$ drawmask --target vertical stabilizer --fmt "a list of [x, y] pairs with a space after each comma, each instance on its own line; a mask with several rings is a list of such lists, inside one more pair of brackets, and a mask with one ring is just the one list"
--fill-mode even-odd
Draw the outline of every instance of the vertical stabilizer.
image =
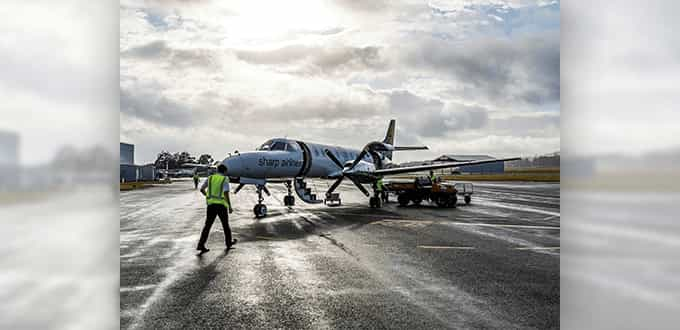
[[[391, 119], [386, 134], [385, 139], [384, 137], [383, 143], [387, 144], [394, 145], [395, 125], [396, 121], [393, 119]], [[390, 151], [388, 152], [384, 152], [385, 156], [386, 157], [391, 160], [392, 158], [392, 152]]]
[[395, 124], [395, 120], [393, 119], [392, 119], [389, 124], [389, 125], [384, 141], [383, 139], [383, 143], [394, 145]]

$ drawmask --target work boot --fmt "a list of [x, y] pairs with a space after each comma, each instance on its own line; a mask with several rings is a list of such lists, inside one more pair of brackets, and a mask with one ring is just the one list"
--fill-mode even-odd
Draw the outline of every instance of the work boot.
[[233, 245], [235, 245], [236, 244], [238, 240], [236, 239], [232, 239], [231, 243], [226, 245], [227, 250], [231, 249]]
[[205, 247], [200, 247], [196, 249], [201, 252], [197, 255], [200, 256], [205, 253], [209, 251], [211, 251]]

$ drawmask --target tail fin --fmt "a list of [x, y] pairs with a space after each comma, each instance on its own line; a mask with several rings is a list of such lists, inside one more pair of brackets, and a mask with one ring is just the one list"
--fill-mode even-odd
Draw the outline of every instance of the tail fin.
[[394, 145], [395, 124], [397, 122], [393, 119], [392, 119], [389, 124], [389, 125], [384, 141], [383, 139], [383, 143]]
[[[383, 143], [387, 144], [394, 145], [395, 125], [396, 121], [393, 119], [391, 119], [386, 134], [385, 139], [384, 137]], [[392, 160], [392, 153], [393, 152], [389, 151], [388, 152], [384, 152], [385, 157], [386, 157], [391, 160]]]

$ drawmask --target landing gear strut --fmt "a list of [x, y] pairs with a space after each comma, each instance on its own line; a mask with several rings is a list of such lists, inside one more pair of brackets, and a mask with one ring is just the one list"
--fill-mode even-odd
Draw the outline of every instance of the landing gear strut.
[[262, 193], [264, 189], [264, 185], [258, 185], [257, 188], [258, 200], [258, 204], [255, 205], [253, 209], [254, 214], [256, 218], [262, 218], [266, 216], [267, 214], [267, 206], [261, 203], [265, 200], [262, 196]]
[[374, 194], [369, 200], [369, 204], [371, 208], [380, 208], [382, 205], [382, 201], [377, 190], [374, 190]]
[[291, 181], [288, 181], [284, 184], [286, 184], [288, 195], [286, 196], [284, 196], [284, 205], [290, 208], [295, 205], [295, 200], [292, 194], [292, 186]]

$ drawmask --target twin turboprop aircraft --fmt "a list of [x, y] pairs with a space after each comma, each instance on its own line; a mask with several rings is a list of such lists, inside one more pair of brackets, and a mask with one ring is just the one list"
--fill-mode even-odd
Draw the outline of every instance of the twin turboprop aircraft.
[[[289, 207], [294, 205], [293, 186], [300, 200], [309, 203], [319, 203], [324, 202], [308, 189], [305, 179], [310, 178], [332, 179], [336, 180], [326, 192], [326, 198], [337, 197], [333, 192], [346, 177], [363, 193], [370, 198], [370, 207], [381, 207], [381, 201], [375, 188], [375, 183], [382, 177], [391, 175], [496, 162], [515, 160], [520, 158], [511, 158], [475, 161], [441, 163], [429, 165], [402, 167], [392, 164], [392, 155], [395, 151], [428, 149], [424, 146], [418, 147], [394, 146], [395, 120], [391, 120], [384, 140], [371, 142], [360, 150], [280, 138], [270, 140], [261, 145], [256, 151], [239, 153], [228, 157], [222, 161], [227, 166], [230, 182], [239, 184], [233, 193], [237, 193], [246, 185], [251, 184], [255, 186], [258, 194], [258, 202], [252, 210], [257, 218], [266, 217], [267, 211], [262, 192], [269, 195], [266, 183], [284, 183], [288, 189], [288, 194], [284, 198], [284, 204]], [[373, 197], [366, 188], [362, 184], [370, 184], [373, 188]]]

